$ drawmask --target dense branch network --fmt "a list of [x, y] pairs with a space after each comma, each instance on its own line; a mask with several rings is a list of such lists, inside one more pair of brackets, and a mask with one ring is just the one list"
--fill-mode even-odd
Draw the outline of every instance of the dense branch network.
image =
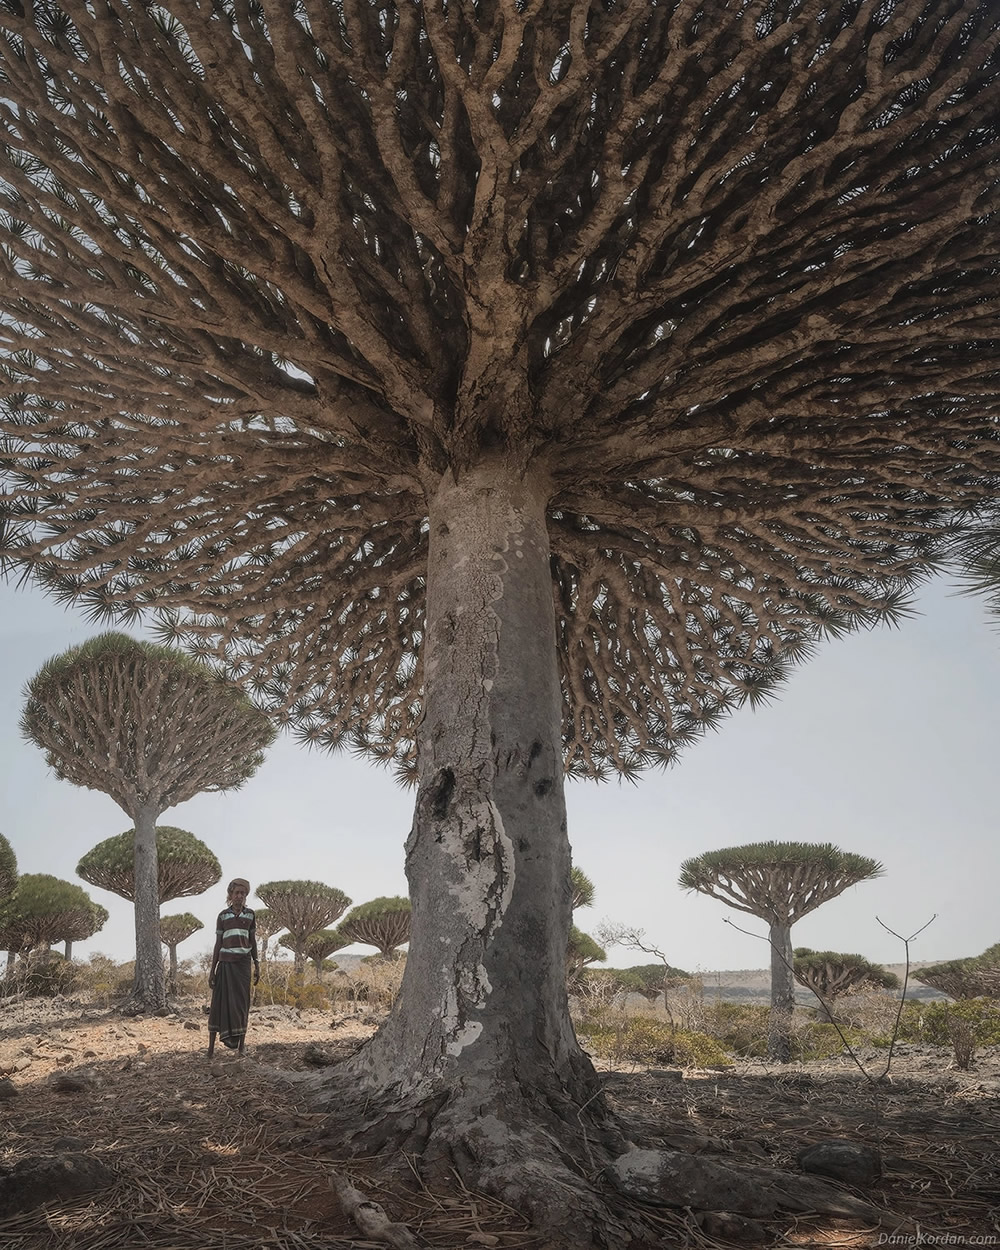
[[0, 551], [56, 592], [107, 618], [166, 609], [165, 634], [216, 656], [312, 742], [353, 744], [387, 758], [409, 756], [420, 709], [428, 496], [437, 478], [494, 450], [546, 469], [568, 767], [589, 773], [663, 760], [736, 701], [763, 696], [820, 634], [892, 616], [932, 555], [943, 509], [973, 505], [996, 486], [999, 18], [990, 0], [530, 0], [235, 3], [0, 0]]

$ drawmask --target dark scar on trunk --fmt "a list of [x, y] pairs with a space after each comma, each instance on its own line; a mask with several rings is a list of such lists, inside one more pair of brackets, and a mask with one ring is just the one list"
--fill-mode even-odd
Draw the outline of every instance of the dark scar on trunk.
[[534, 787], [534, 792], [537, 797], [542, 798], [552, 790], [553, 783], [551, 778], [545, 778], [538, 781]]
[[429, 798], [432, 818], [440, 822], [446, 818], [455, 784], [455, 777], [453, 771], [449, 768], [443, 768], [437, 775], [430, 788]]
[[542, 753], [542, 742], [536, 738], [531, 745], [528, 762], [529, 766], [535, 762], [536, 758]]

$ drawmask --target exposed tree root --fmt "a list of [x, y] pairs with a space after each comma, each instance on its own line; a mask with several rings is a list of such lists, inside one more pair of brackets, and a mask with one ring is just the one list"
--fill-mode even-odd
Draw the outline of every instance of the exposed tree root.
[[628, 1141], [599, 1094], [583, 1108], [567, 1099], [563, 1105], [511, 1083], [488, 1093], [461, 1084], [452, 1089], [399, 1097], [392, 1093], [364, 1096], [346, 1065], [342, 1071], [309, 1078], [317, 1105], [332, 1112], [322, 1133], [342, 1156], [379, 1160], [386, 1176], [414, 1172], [430, 1188], [453, 1188], [457, 1176], [468, 1189], [498, 1198], [531, 1222], [553, 1248], [600, 1247], [615, 1250], [656, 1239], [653, 1225], [643, 1215], [658, 1208], [732, 1212], [769, 1221], [787, 1214], [815, 1213], [856, 1219], [870, 1227], [881, 1223], [885, 1213], [833, 1185], [802, 1174], [767, 1168], [730, 1167], [680, 1151], [640, 1150]]
[[369, 1199], [346, 1178], [334, 1171], [330, 1173], [329, 1182], [343, 1209], [350, 1217], [365, 1238], [390, 1247], [394, 1250], [421, 1250], [422, 1244], [405, 1224], [391, 1221], [380, 1204]]

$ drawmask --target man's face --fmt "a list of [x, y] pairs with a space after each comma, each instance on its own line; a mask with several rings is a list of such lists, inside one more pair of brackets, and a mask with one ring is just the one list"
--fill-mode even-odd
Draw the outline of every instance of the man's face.
[[241, 910], [246, 902], [247, 892], [241, 885], [233, 888], [231, 896], [233, 906]]

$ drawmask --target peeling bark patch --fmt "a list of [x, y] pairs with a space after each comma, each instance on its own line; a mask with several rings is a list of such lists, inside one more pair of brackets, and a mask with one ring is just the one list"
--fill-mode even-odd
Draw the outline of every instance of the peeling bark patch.
[[443, 768], [438, 774], [432, 785], [430, 798], [431, 812], [433, 819], [437, 821], [443, 821], [447, 816], [452, 794], [455, 786], [455, 774], [450, 768]]
[[534, 787], [534, 792], [537, 797], [541, 798], [550, 793], [553, 787], [553, 782], [551, 778], [545, 778], [538, 781]]

